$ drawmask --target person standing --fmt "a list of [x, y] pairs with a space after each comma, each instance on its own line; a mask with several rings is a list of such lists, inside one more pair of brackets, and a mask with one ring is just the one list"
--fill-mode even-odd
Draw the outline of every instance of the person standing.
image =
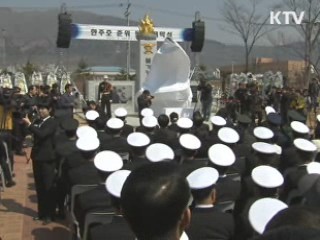
[[213, 99], [212, 94], [212, 89], [213, 91], [212, 85], [208, 82], [204, 80], [201, 80], [199, 85], [197, 89], [201, 92], [201, 96], [200, 99], [202, 106], [202, 114], [204, 118], [205, 121], [208, 121], [210, 117], [211, 113], [212, 103]]
[[139, 95], [137, 99], [139, 115], [140, 123], [141, 126], [141, 122], [143, 117], [141, 114], [141, 111], [145, 108], [150, 108], [150, 107], [152, 104], [152, 99], [155, 97], [151, 95], [149, 90], [144, 90], [141, 95]]
[[53, 219], [55, 210], [54, 191], [55, 170], [56, 166], [54, 150], [54, 136], [57, 125], [55, 119], [51, 117], [52, 106], [48, 100], [38, 105], [40, 120], [33, 123], [32, 124], [27, 114], [23, 121], [27, 126], [29, 130], [34, 136], [34, 144], [31, 151], [31, 155], [36, 191], [38, 202], [38, 216], [34, 217], [34, 220], [43, 220], [45, 224], [50, 223]]
[[56, 112], [56, 117], [60, 118], [60, 120], [67, 118], [73, 118], [73, 111], [75, 99], [73, 94], [72, 93], [73, 88], [72, 84], [68, 83], [65, 86], [65, 93], [61, 95], [60, 99], [58, 101], [58, 108]]
[[105, 74], [103, 82], [100, 83], [98, 89], [98, 99], [101, 103], [101, 106], [102, 112], [106, 114], [107, 118], [110, 118], [111, 116], [111, 110], [112, 94], [113, 88], [112, 84], [107, 81], [108, 80], [108, 76], [106, 75]]

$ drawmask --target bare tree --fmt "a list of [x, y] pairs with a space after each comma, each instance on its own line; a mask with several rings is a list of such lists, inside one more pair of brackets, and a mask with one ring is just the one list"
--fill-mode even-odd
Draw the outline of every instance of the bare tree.
[[320, 48], [320, 37], [319, 39], [320, 31], [320, 0], [283, 0], [284, 6], [287, 10], [295, 11], [297, 15], [304, 11], [304, 19], [301, 25], [292, 25], [297, 31], [301, 37], [304, 44], [303, 48], [294, 48], [294, 50], [297, 54], [299, 56], [305, 60], [305, 80], [307, 80], [307, 85], [310, 81], [311, 71], [311, 66], [313, 65], [316, 72], [319, 76], [320, 68], [320, 56], [319, 52]]
[[223, 11], [223, 15], [228, 27], [227, 31], [239, 36], [243, 41], [245, 49], [245, 71], [247, 72], [249, 69], [249, 58], [254, 46], [258, 40], [268, 32], [273, 30], [271, 27], [267, 28], [265, 27], [269, 18], [269, 12], [266, 16], [262, 16], [257, 12], [257, 7], [261, 0], [246, 0], [248, 4], [243, 3], [243, 1], [235, 0], [225, 0]]

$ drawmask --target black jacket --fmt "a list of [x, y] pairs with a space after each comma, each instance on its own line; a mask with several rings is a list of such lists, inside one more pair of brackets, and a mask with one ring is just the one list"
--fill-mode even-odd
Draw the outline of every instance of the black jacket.
[[31, 154], [31, 158], [35, 161], [54, 161], [55, 157], [55, 153], [54, 138], [55, 133], [57, 124], [54, 118], [50, 117], [50, 118], [43, 122], [38, 125], [32, 124], [29, 126], [29, 130], [34, 134], [34, 144], [32, 148]]
[[229, 213], [224, 213], [213, 207], [209, 208], [197, 208], [197, 207], [192, 210], [192, 216], [190, 226], [186, 231], [187, 234], [190, 240], [203, 240], [216, 239], [223, 240], [232, 239], [234, 234], [234, 221], [232, 215], [228, 214]]

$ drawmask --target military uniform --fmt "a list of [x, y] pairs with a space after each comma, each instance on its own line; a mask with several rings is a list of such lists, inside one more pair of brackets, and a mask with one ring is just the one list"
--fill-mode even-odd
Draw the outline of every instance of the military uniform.
[[241, 191], [241, 182], [232, 180], [230, 176], [226, 175], [224, 176], [220, 176], [216, 184], [216, 188], [217, 194], [216, 199], [217, 197], [217, 203], [228, 201], [235, 201], [238, 199], [239, 199]]
[[88, 212], [99, 212], [108, 211], [108, 209], [111, 213], [113, 211], [111, 203], [110, 195], [106, 190], [105, 184], [99, 184], [96, 188], [92, 189], [80, 194], [76, 197], [75, 206], [75, 211], [74, 211], [77, 221], [78, 219], [79, 225], [81, 230], [83, 230], [84, 225], [85, 217]]
[[96, 226], [89, 229], [89, 239], [92, 240], [105, 240], [106, 238], [109, 240], [132, 240], [136, 239], [134, 234], [123, 217], [118, 215], [114, 215], [111, 223]]
[[192, 211], [192, 216], [189, 228], [185, 230], [190, 240], [196, 240], [219, 239], [233, 239], [234, 233], [234, 221], [232, 215], [227, 213], [224, 213], [212, 206], [212, 207], [201, 208], [196, 206]]

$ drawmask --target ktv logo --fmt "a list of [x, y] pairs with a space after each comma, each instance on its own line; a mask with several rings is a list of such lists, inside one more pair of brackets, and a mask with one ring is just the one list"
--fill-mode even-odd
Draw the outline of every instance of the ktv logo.
[[292, 24], [300, 25], [305, 22], [304, 21], [305, 12], [303, 11], [299, 14], [293, 11], [280, 11], [274, 12], [276, 11], [271, 11], [270, 14], [270, 24], [273, 25], [283, 25], [283, 24], [287, 25]]

